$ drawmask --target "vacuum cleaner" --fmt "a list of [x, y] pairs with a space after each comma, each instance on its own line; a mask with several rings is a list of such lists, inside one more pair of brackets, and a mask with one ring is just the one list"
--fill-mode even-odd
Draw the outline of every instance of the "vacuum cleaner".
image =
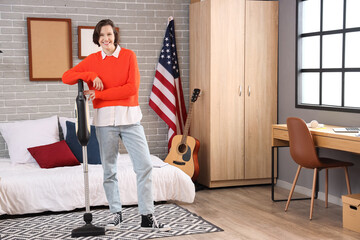
[[76, 131], [77, 137], [79, 142], [82, 147], [83, 161], [84, 185], [85, 189], [85, 201], [86, 211], [83, 217], [86, 224], [83, 226], [72, 230], [71, 237], [92, 236], [105, 235], [105, 228], [95, 226], [91, 224], [92, 220], [92, 215], [90, 211], [89, 192], [88, 166], [87, 149], [87, 145], [89, 141], [91, 133], [91, 130], [89, 122], [89, 109], [88, 102], [84, 93], [84, 87], [83, 82], [80, 78], [78, 81], [78, 95], [76, 98], [75, 108], [76, 126]]

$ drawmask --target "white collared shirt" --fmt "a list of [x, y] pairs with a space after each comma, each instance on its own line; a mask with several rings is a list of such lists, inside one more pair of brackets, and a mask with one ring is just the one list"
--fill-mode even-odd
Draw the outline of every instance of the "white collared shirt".
[[[115, 50], [112, 55], [113, 56], [117, 58], [118, 58], [120, 52], [121, 50], [121, 48], [118, 44]], [[101, 51], [102, 59], [105, 59], [106, 55], [107, 56], [105, 52], [103, 50]]]
[[[103, 107], [98, 109], [94, 109], [94, 115], [93, 124], [96, 126], [114, 126], [134, 124], [141, 121], [142, 117], [142, 113], [140, 107], [141, 106], [128, 107], [130, 106], [111, 106], [107, 107]], [[112, 56], [118, 58], [121, 50], [121, 48], [118, 44]], [[105, 52], [101, 50], [102, 58], [103, 60], [107, 56]]]

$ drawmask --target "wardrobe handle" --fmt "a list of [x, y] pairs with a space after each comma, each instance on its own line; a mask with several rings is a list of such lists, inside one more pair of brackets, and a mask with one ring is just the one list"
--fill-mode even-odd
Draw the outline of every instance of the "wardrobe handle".
[[238, 89], [238, 95], [241, 96], [242, 92], [242, 86], [240, 85]]
[[251, 92], [250, 86], [248, 86], [248, 96], [250, 96]]

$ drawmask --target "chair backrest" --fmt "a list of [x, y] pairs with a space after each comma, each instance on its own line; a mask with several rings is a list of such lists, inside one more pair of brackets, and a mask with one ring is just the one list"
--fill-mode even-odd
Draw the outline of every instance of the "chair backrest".
[[289, 137], [290, 153], [294, 161], [298, 164], [306, 168], [316, 168], [321, 164], [318, 158], [312, 136], [306, 124], [303, 120], [299, 118], [289, 117], [287, 120], [287, 125]]

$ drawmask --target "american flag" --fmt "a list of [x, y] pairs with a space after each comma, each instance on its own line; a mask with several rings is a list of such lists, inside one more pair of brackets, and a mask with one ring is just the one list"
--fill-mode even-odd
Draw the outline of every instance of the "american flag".
[[174, 20], [170, 16], [164, 39], [162, 48], [156, 70], [151, 94], [150, 96], [149, 105], [169, 127], [168, 138], [168, 148], [170, 149], [172, 138], [178, 134], [182, 135], [187, 115], [185, 105], [180, 76], [176, 46], [175, 35]]

